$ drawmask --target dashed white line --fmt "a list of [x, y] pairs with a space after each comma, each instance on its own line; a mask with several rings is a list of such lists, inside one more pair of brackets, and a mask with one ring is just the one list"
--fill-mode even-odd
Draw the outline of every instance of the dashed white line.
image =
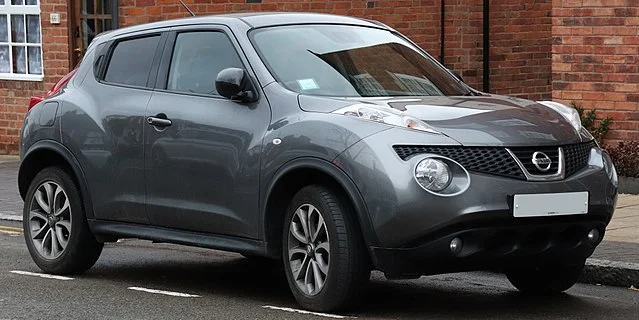
[[191, 298], [200, 297], [199, 295], [188, 294], [184, 293], [168, 291], [152, 289], [145, 288], [139, 287], [128, 287], [127, 289], [138, 291], [147, 292], [147, 293], [160, 294], [171, 296], [180, 297], [187, 297]]
[[61, 280], [65, 281], [72, 280], [73, 280], [73, 278], [61, 276], [46, 274], [40, 273], [36, 273], [24, 271], [12, 270], [14, 271], [9, 271], [12, 273], [22, 275], [33, 276], [50, 279]]
[[284, 311], [288, 312], [313, 315], [330, 318], [341, 319], [349, 318], [353, 319], [358, 317], [356, 317], [344, 316], [331, 314], [323, 313], [312, 312], [310, 311], [291, 308], [284, 307], [268, 306], [261, 306], [264, 308], [268, 309]]

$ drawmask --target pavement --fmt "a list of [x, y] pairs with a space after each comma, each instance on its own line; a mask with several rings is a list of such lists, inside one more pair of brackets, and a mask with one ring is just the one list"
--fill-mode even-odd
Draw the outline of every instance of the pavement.
[[[628, 288], [639, 288], [639, 195], [620, 194], [618, 199], [617, 208], [614, 216], [606, 231], [604, 239], [587, 262], [581, 281], [586, 283], [618, 286]], [[19, 165], [17, 156], [0, 156], [0, 220], [9, 220], [20, 221], [23, 203], [17, 191], [17, 172]]]

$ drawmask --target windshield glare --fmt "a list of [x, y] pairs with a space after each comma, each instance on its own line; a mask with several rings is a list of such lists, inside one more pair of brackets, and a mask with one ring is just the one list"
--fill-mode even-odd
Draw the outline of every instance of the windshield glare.
[[287, 88], [296, 92], [315, 95], [353, 97], [419, 96], [466, 95], [469, 91], [431, 58], [421, 53], [411, 44], [400, 37], [388, 31], [374, 28], [339, 25], [297, 25], [292, 26], [258, 29], [252, 32], [251, 38], [260, 55], [275, 78]]

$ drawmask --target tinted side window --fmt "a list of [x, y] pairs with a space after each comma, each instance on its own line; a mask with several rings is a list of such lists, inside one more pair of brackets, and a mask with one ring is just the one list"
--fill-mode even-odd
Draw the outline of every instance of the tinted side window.
[[215, 80], [218, 73], [224, 69], [232, 67], [243, 68], [241, 61], [230, 39], [223, 32], [187, 32], [178, 34], [175, 44], [171, 62], [167, 84], [167, 89], [173, 91], [186, 92], [202, 94], [217, 95], [217, 91], [215, 87]]
[[111, 83], [139, 86], [146, 86], [151, 67], [152, 61], [160, 39], [160, 35], [148, 37], [127, 40], [117, 43], [110, 60], [104, 80]]

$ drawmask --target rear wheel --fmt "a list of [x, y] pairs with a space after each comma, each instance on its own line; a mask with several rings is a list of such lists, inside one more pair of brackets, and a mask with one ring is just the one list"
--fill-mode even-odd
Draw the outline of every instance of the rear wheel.
[[559, 293], [569, 289], [578, 281], [584, 267], [584, 263], [573, 265], [564, 265], [546, 266], [538, 268], [528, 268], [510, 269], [505, 271], [506, 276], [513, 286], [515, 286], [520, 292], [535, 294], [546, 294]]
[[70, 274], [83, 272], [90, 268], [99, 258], [103, 245], [96, 240], [89, 228], [77, 186], [67, 172], [57, 167], [48, 167], [39, 172], [30, 184], [25, 200], [23, 215], [23, 226], [25, 239], [30, 255], [38, 267], [47, 273], [58, 274]]
[[302, 189], [294, 196], [286, 215], [283, 236], [283, 261], [289, 286], [298, 303], [305, 308], [315, 311], [331, 311], [345, 307], [354, 300], [358, 291], [371, 274], [362, 239], [347, 205], [340, 200], [330, 189], [316, 184]]

